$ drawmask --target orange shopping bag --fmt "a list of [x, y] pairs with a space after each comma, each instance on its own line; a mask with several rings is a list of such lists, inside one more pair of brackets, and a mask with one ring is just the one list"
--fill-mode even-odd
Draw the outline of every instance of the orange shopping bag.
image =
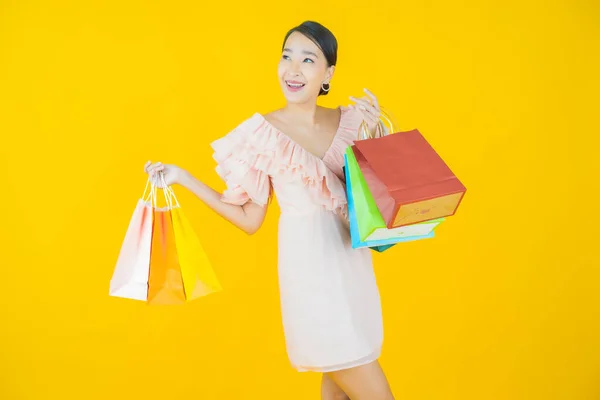
[[148, 283], [148, 292], [147, 303], [152, 305], [161, 304], [180, 304], [185, 303], [186, 299], [183, 283], [180, 264], [175, 241], [175, 235], [172, 220], [172, 208], [171, 198], [167, 188], [163, 186], [163, 190], [167, 204], [165, 207], [157, 207], [156, 200], [156, 196], [154, 196], [155, 201], [153, 210], [154, 220], [154, 227], [152, 237], [152, 243]]

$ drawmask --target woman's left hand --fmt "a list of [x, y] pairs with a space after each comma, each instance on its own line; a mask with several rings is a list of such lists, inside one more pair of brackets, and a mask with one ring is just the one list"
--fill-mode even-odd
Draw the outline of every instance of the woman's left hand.
[[350, 108], [355, 108], [361, 112], [371, 134], [375, 135], [377, 126], [380, 120], [381, 112], [379, 104], [377, 99], [375, 95], [365, 88], [364, 90], [367, 96], [364, 96], [360, 98], [356, 98], [352, 96], [349, 98], [357, 104], [355, 105], [350, 105]]

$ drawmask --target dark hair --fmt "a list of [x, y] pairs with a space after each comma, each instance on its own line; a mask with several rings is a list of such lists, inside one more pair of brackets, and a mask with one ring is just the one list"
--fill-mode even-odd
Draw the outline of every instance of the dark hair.
[[[294, 32], [299, 32], [315, 43], [323, 53], [329, 66], [334, 66], [337, 62], [337, 54], [338, 44], [335, 37], [331, 31], [319, 23], [312, 21], [306, 21], [288, 31], [284, 39], [282, 49], [285, 47], [285, 43], [289, 37]], [[328, 93], [321, 89], [318, 95], [327, 95]]]

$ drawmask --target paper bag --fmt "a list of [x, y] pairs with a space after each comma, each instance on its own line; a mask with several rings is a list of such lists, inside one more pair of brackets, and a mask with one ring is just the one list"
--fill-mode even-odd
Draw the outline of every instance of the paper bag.
[[109, 296], [126, 298], [135, 300], [146, 301], [148, 290], [148, 280], [153, 226], [152, 203], [151, 199], [146, 199], [146, 193], [148, 189], [148, 182], [144, 195], [139, 199], [130, 221], [129, 225], [124, 238], [110, 284]]
[[388, 249], [398, 243], [430, 238], [434, 237], [433, 228], [429, 229], [418, 229], [410, 233], [410, 228], [401, 234], [393, 234], [394, 229], [389, 236], [373, 240], [361, 240], [359, 231], [360, 223], [356, 209], [357, 205], [363, 204], [365, 198], [364, 193], [356, 192], [352, 177], [355, 176], [353, 164], [352, 166], [353, 153], [350, 151], [345, 154], [345, 170], [349, 220], [351, 241], [353, 248], [359, 248], [368, 247], [375, 251], [382, 252]]
[[399, 132], [377, 138], [356, 141], [353, 150], [364, 177], [387, 227], [392, 228], [454, 215], [466, 191], [465, 187], [417, 129], [406, 132]]
[[153, 211], [154, 219], [154, 226], [152, 238], [152, 247], [150, 259], [150, 266], [148, 284], [148, 295], [147, 300], [148, 304], [181, 304], [186, 302], [186, 298], [184, 288], [181, 269], [176, 245], [175, 236], [172, 219], [172, 206], [170, 196], [166, 188], [163, 188], [167, 202], [167, 207], [157, 207], [156, 203]]

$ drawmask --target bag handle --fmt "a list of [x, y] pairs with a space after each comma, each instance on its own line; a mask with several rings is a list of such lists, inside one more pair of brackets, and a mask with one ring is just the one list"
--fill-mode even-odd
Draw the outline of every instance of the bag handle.
[[152, 190], [148, 191], [148, 188], [151, 184], [151, 177], [149, 176], [147, 180], [146, 185], [144, 191], [142, 195], [142, 201], [146, 203], [150, 201], [152, 205], [153, 196], [154, 192], [153, 186], [154, 186], [152, 183], [151, 189]]
[[[149, 176], [146, 182], [146, 186], [142, 195], [142, 201], [146, 203], [150, 202], [150, 204], [153, 208], [157, 208], [157, 199], [158, 179], [162, 184], [162, 188], [165, 199], [169, 208], [173, 208], [173, 199], [176, 207], [180, 207], [178, 200], [173, 190], [170, 186], [167, 186], [162, 171], [159, 171], [157, 177], [153, 179], [153, 177]], [[150, 190], [147, 189], [150, 185]]]
[[164, 178], [164, 174], [160, 170], [159, 174], [163, 188], [165, 192], [165, 197], [168, 198], [169, 207], [172, 209], [173, 207], [173, 199], [175, 202], [176, 207], [180, 207], [178, 200], [171, 186], [167, 186], [166, 182]]
[[[376, 130], [374, 135], [369, 131], [367, 123], [364, 119], [361, 123], [358, 130], [358, 140], [372, 139], [382, 137], [387, 135], [391, 133], [395, 133], [394, 122], [393, 123], [394, 118], [391, 113], [384, 108], [380, 106], [380, 118], [376, 127]], [[384, 122], [386, 122], [389, 127], [389, 131], [386, 133]]]
[[[145, 202], [150, 201], [151, 205], [153, 209], [157, 209], [157, 189], [159, 189], [159, 180], [162, 184], [162, 189], [165, 200], [169, 209], [173, 207], [173, 203], [172, 198], [174, 195], [171, 189], [167, 187], [164, 177], [160, 171], [158, 174], [153, 177], [149, 177], [146, 186], [146, 188], [143, 195], [143, 199]], [[148, 200], [146, 194], [149, 183], [151, 187]]]

